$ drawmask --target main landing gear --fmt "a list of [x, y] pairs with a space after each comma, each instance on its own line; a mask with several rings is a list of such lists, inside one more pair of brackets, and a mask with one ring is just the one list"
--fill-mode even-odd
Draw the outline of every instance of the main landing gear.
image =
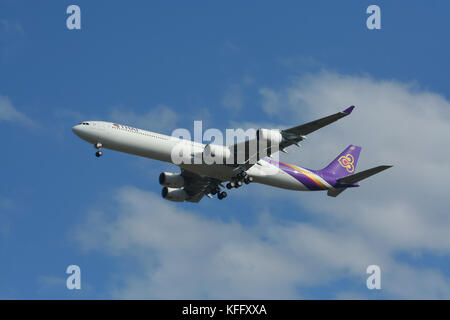
[[217, 187], [216, 189], [212, 190], [211, 194], [214, 195], [218, 194], [217, 195], [218, 199], [221, 200], [227, 197], [227, 193], [225, 191], [221, 191], [220, 188]]
[[250, 177], [246, 172], [242, 172], [232, 179], [226, 186], [227, 189], [238, 188], [242, 186], [244, 184], [242, 183], [248, 184], [252, 182], [253, 182], [253, 177]]
[[102, 145], [101, 143], [98, 143], [94, 144], [94, 149], [95, 147], [98, 151], [95, 153], [96, 157], [99, 157], [103, 155], [102, 149]]
[[219, 193], [218, 194], [218, 199], [221, 200], [227, 197], [227, 193], [224, 191]]

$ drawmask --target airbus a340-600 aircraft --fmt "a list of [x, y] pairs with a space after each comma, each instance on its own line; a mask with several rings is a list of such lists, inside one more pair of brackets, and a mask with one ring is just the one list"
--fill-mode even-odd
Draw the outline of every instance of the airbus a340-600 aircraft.
[[[162, 194], [163, 198], [172, 201], [180, 201], [198, 202], [206, 195], [210, 198], [217, 193], [218, 199], [224, 199], [228, 194], [221, 189], [238, 188], [244, 184], [255, 182], [281, 188], [293, 190], [328, 190], [328, 195], [335, 197], [348, 188], [359, 187], [358, 182], [391, 167], [387, 165], [378, 166], [355, 174], [355, 169], [361, 149], [359, 146], [350, 145], [327, 166], [320, 170], [312, 170], [276, 161], [271, 157], [276, 151], [284, 149], [305, 139], [307, 135], [348, 115], [353, 111], [354, 105], [343, 111], [299, 126], [284, 130], [257, 129], [255, 138], [227, 146], [199, 143], [184, 139], [160, 134], [115, 123], [100, 121], [88, 121], [75, 125], [72, 129], [75, 134], [86, 141], [93, 144], [97, 151], [95, 156], [99, 157], [103, 154], [102, 148], [114, 150], [162, 161], [173, 163], [173, 148], [182, 145], [191, 147], [189, 157], [219, 156], [222, 160], [242, 158], [241, 162], [234, 160], [220, 163], [192, 162], [175, 163], [181, 167], [181, 173], [164, 172], [159, 175], [159, 183], [163, 185]], [[264, 139], [267, 143], [265, 149], [256, 148], [256, 153], [250, 151], [251, 142], [256, 141], [258, 146]]]

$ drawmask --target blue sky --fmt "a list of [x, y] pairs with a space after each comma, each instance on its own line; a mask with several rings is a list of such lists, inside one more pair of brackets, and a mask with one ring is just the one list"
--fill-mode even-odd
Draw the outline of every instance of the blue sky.
[[[0, 298], [188, 298], [373, 298], [450, 297], [450, 238], [446, 234], [448, 200], [444, 193], [449, 154], [444, 149], [448, 134], [450, 87], [448, 2], [400, 1], [283, 1], [171, 2], [51, 1], [41, 2], [0, 0], [0, 133], [2, 137], [2, 182], [0, 189]], [[222, 128], [263, 124], [290, 127], [340, 110], [354, 103], [358, 107], [346, 121], [311, 136], [300, 151], [294, 148], [285, 159], [314, 169], [323, 166], [350, 143], [363, 145], [360, 170], [387, 161], [400, 168], [332, 200], [323, 193], [292, 193], [254, 185], [234, 191], [223, 201], [204, 199], [200, 204], [170, 204], [160, 199], [159, 172], [177, 169], [172, 165], [109, 151], [100, 159], [94, 158], [95, 149], [73, 135], [70, 128], [81, 120], [112, 120], [168, 134], [178, 127], [192, 129], [193, 120], [203, 120], [204, 127]], [[376, 293], [365, 288], [365, 268], [369, 264], [380, 264], [387, 272], [386, 287]], [[81, 266], [83, 290], [71, 292], [65, 288], [65, 268], [72, 263]], [[66, 29], [66, 7], [72, 3], [81, 7], [82, 30]], [[371, 3], [380, 5], [382, 30], [366, 29], [366, 9]], [[212, 273], [211, 268], [228, 263], [237, 270], [235, 275], [220, 270]], [[246, 283], [247, 264], [256, 278]], [[181, 243], [192, 241], [192, 249], [177, 245], [177, 234]], [[407, 280], [419, 276], [422, 280], [414, 286]], [[340, 250], [352, 254], [337, 258]], [[158, 242], [152, 234], [164, 234]], [[141, 231], [143, 236], [130, 241]], [[186, 220], [186, 229], [178, 222]], [[143, 224], [144, 230], [132, 229]], [[417, 170], [416, 163], [427, 170]]]

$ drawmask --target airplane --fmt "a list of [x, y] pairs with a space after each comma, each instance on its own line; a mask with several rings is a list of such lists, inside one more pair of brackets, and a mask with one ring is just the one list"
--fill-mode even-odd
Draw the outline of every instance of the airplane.
[[[355, 174], [355, 170], [361, 149], [359, 146], [350, 145], [328, 165], [320, 170], [312, 170], [274, 160], [272, 156], [278, 151], [286, 152], [285, 148], [294, 145], [299, 146], [299, 142], [305, 139], [307, 135], [350, 114], [355, 107], [351, 106], [343, 111], [299, 126], [283, 130], [258, 129], [254, 138], [228, 146], [199, 143], [111, 122], [99, 121], [84, 121], [74, 126], [72, 130], [78, 137], [94, 145], [97, 150], [95, 155], [99, 157], [103, 155], [103, 148], [176, 164], [180, 167], [182, 173], [162, 172], [159, 177], [159, 182], [162, 186], [162, 197], [167, 200], [178, 202], [199, 202], [205, 195], [211, 198], [214, 194], [221, 200], [228, 196], [224, 189], [238, 188], [253, 182], [290, 190], [308, 191], [327, 190], [328, 196], [335, 197], [348, 188], [360, 187], [358, 182], [393, 166], [381, 165]], [[188, 156], [192, 158], [210, 155], [226, 158], [243, 158], [242, 162], [211, 163], [174, 162], [172, 153], [175, 147], [180, 145], [189, 146], [193, 151]], [[250, 151], [250, 144], [255, 141], [260, 142], [266, 140], [266, 148], [258, 148], [254, 151]]]

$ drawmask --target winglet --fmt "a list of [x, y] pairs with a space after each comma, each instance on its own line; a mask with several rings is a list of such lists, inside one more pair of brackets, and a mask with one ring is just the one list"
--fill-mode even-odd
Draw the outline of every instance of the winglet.
[[346, 113], [344, 114], [348, 115], [352, 112], [355, 107], [356, 106], [350, 106], [350, 107], [344, 110], [343, 113]]

